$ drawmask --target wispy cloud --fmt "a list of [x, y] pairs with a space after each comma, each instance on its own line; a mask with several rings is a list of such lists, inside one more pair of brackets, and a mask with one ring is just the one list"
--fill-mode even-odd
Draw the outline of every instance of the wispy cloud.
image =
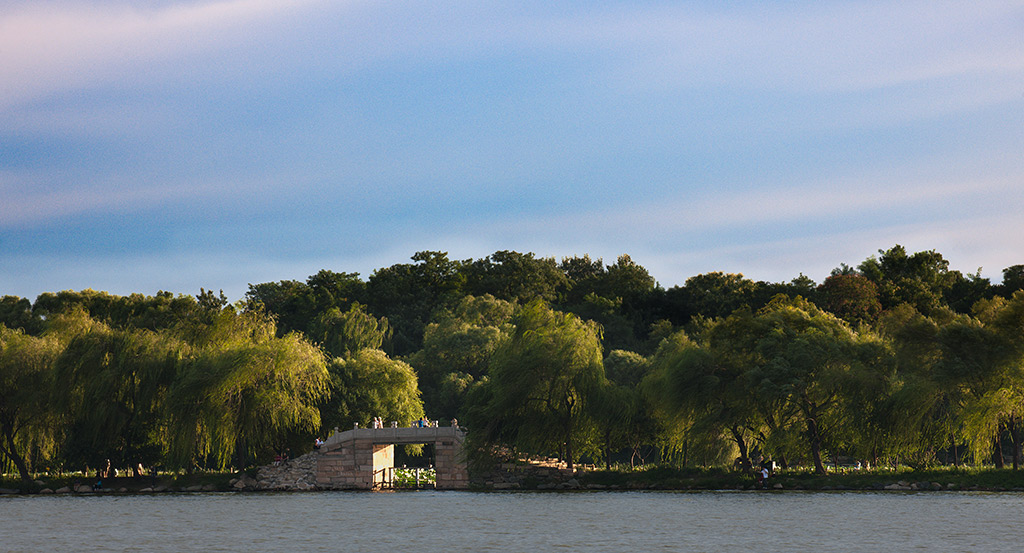
[[[111, 79], [135, 79], [147, 73], [166, 71], [173, 60], [211, 54], [218, 50], [257, 40], [259, 36], [270, 31], [277, 20], [296, 8], [310, 4], [311, 0], [220, 0], [222, 1], [166, 4], [149, 7], [126, 3], [61, 3], [43, 2], [18, 6], [0, 18], [0, 109], [44, 95], [96, 85]], [[178, 67], [172, 70], [176, 75], [183, 69]]]

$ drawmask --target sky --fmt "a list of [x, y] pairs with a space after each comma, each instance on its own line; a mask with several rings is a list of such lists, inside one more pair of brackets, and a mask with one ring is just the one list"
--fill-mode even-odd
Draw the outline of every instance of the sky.
[[820, 283], [839, 264], [853, 265], [899, 243], [909, 251], [937, 250], [954, 269], [1000, 281], [1003, 267], [1024, 263], [1024, 1], [633, 1], [549, 2], [278, 0], [5, 0], [0, 3], [0, 294], [34, 298], [42, 292], [91, 288], [117, 294], [221, 290], [234, 301], [253, 283], [306, 278], [322, 269], [371, 275], [375, 269], [408, 262], [417, 250], [446, 251], [452, 259], [479, 259], [503, 249], [557, 258], [588, 254], [609, 264], [627, 253], [667, 288], [707, 271], [739, 273], [756, 280], [784, 282], [803, 273]]

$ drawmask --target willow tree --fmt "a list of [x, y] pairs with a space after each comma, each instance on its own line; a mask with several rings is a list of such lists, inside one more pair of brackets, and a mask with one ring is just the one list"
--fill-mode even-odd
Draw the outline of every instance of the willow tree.
[[166, 332], [130, 329], [118, 330], [101, 323], [94, 322], [72, 336], [55, 365], [55, 377], [60, 386], [55, 387], [54, 404], [68, 419], [64, 455], [96, 466], [105, 458], [113, 461], [115, 465], [137, 467], [142, 463], [147, 465], [158, 461], [161, 450], [159, 435], [161, 403], [174, 377], [183, 344]]
[[402, 361], [389, 358], [382, 350], [364, 348], [345, 358], [333, 358], [328, 363], [331, 391], [330, 399], [321, 407], [325, 427], [351, 427], [355, 422], [368, 426], [373, 417], [379, 417], [384, 421], [396, 421], [403, 426], [424, 416], [417, 376], [412, 367]]
[[[740, 462], [749, 467], [750, 448], [759, 436], [755, 406], [742, 378], [746, 365], [729, 356], [693, 341], [681, 330], [663, 341], [652, 360], [658, 377], [647, 384], [649, 395], [653, 401], [680, 421], [687, 421], [690, 426], [689, 435], [701, 437], [697, 442], [698, 455], [705, 459], [718, 456], [709, 453], [725, 449], [738, 453]], [[736, 445], [735, 449], [723, 446], [725, 436]], [[651, 386], [656, 381], [659, 385]]]
[[342, 312], [338, 307], [332, 307], [315, 318], [308, 336], [320, 343], [325, 350], [332, 355], [341, 357], [353, 354], [363, 349], [380, 349], [385, 341], [391, 336], [391, 328], [386, 318], [377, 318], [367, 313], [366, 308], [358, 303], [353, 303], [348, 311]]
[[521, 309], [513, 318], [515, 329], [509, 339], [494, 354], [491, 361], [486, 393], [476, 394], [487, 401], [474, 424], [474, 432], [479, 427], [480, 439], [489, 444], [504, 444], [530, 454], [549, 454], [557, 451], [571, 469], [578, 452], [578, 445], [592, 442], [597, 430], [591, 415], [591, 397], [605, 382], [599, 329], [595, 323], [585, 322], [573, 315], [552, 310], [546, 303], [536, 299]]
[[607, 379], [592, 399], [592, 404], [599, 407], [592, 410], [602, 437], [606, 468], [610, 466], [610, 456], [624, 448], [631, 450], [630, 461], [631, 466], [645, 461], [644, 447], [656, 445], [662, 429], [645, 399], [640, 383], [651, 370], [651, 365], [645, 357], [634, 352], [614, 349], [603, 361]]
[[47, 402], [48, 383], [52, 381], [52, 363], [59, 351], [59, 343], [52, 336], [40, 337], [29, 336], [18, 330], [11, 330], [0, 323], [0, 454], [8, 458], [16, 467], [23, 482], [28, 483], [32, 480], [30, 469], [25, 450], [50, 439], [53, 418]]
[[[817, 472], [826, 473], [821, 459], [825, 445], [836, 447], [846, 399], [852, 386], [861, 385], [868, 368], [860, 339], [845, 323], [802, 299], [778, 296], [756, 313], [738, 312], [715, 324], [709, 331], [708, 344], [716, 363], [740, 371], [736, 378], [765, 425], [787, 433], [799, 424], [803, 444], [808, 449]], [[781, 422], [777, 419], [780, 415], [786, 418]]]
[[962, 392], [961, 420], [965, 438], [976, 461], [986, 458], [990, 451], [996, 468], [1003, 468], [1002, 437], [1008, 433], [1013, 443], [1013, 468], [1018, 468], [1021, 461], [1021, 444], [1020, 427], [1024, 410], [1024, 326], [1024, 291], [1014, 294], [1010, 300], [999, 297], [978, 302], [974, 309], [979, 318], [960, 321], [943, 329], [937, 337], [943, 355], [938, 365], [942, 375]]
[[316, 431], [321, 421], [318, 406], [328, 389], [328, 376], [325, 359], [320, 349], [295, 332], [277, 338], [273, 321], [261, 313], [250, 312], [238, 314], [228, 310], [220, 314], [203, 339], [196, 343], [191, 354], [182, 361], [167, 403], [169, 459], [179, 466], [190, 466], [198, 458], [211, 457], [223, 467], [233, 458], [236, 468], [244, 468], [252, 457], [276, 447], [291, 430]]

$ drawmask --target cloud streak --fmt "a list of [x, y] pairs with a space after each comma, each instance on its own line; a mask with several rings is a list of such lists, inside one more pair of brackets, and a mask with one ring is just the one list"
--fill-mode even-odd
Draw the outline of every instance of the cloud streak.
[[249, 42], [272, 29], [276, 20], [294, 9], [307, 6], [313, 2], [302, 0], [223, 0], [219, 1], [139, 7], [129, 3], [94, 4], [57, 4], [51, 3], [25, 4], [0, 18], [0, 51], [4, 60], [0, 67], [0, 109], [63, 91], [97, 86], [112, 79], [127, 80], [138, 78], [136, 71], [160, 69], [159, 65], [211, 54], [223, 56], [223, 50], [241, 42]]

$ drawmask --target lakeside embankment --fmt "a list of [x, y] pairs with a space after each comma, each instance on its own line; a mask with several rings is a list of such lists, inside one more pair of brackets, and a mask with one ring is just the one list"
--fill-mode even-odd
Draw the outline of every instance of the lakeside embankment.
[[[1024, 492], [1024, 471], [1005, 469], [962, 467], [944, 467], [931, 469], [873, 470], [850, 471], [821, 475], [799, 470], [778, 471], [769, 478], [767, 488], [771, 491], [803, 490], [810, 491], [853, 490], [932, 491], [967, 491]], [[752, 474], [722, 469], [683, 469], [668, 467], [654, 467], [640, 470], [582, 470], [559, 479], [537, 478], [526, 473], [516, 481], [475, 485], [472, 489], [480, 491], [501, 490], [755, 490], [759, 487]], [[42, 474], [30, 486], [23, 486], [21, 481], [7, 476], [0, 481], [0, 494], [111, 494], [258, 491], [268, 489], [258, 485], [254, 471], [245, 474], [227, 473], [163, 474], [156, 476], [110, 478], [102, 480], [102, 488], [93, 490], [96, 479], [77, 475], [51, 477]]]

